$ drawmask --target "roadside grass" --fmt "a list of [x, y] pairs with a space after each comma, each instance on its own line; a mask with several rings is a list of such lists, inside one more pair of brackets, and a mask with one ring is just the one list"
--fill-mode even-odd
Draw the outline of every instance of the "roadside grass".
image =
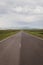
[[33, 35], [37, 36], [41, 38], [43, 38], [43, 29], [39, 30], [23, 30], [26, 32]]
[[0, 41], [7, 37], [17, 33], [18, 32], [20, 31], [18, 30], [0, 30]]

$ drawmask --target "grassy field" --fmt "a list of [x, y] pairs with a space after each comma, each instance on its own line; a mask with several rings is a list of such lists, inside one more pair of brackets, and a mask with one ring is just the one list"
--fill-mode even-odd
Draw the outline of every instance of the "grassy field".
[[25, 30], [25, 32], [26, 32], [33, 35], [43, 38], [43, 29], [39, 30]]
[[[0, 30], [0, 41], [7, 37], [15, 34], [16, 33], [20, 31], [21, 30]], [[43, 30], [23, 30], [26, 32], [33, 35], [43, 38]]]
[[0, 41], [7, 37], [16, 33], [20, 31], [18, 30], [0, 30]]

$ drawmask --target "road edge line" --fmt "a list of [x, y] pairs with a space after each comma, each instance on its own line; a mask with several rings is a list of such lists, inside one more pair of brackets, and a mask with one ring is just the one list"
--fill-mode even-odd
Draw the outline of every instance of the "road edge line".
[[[12, 35], [11, 35], [7, 37], [0, 41], [1, 42], [2, 42], [16, 35], [18, 33]], [[17, 32], [19, 33], [21, 32]]]
[[27, 34], [38, 39], [43, 40], [43, 39], [39, 37], [26, 32], [26, 34]]

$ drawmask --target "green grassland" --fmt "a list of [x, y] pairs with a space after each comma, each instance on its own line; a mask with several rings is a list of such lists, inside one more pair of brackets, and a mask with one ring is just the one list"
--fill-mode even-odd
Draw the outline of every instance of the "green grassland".
[[0, 40], [2, 40], [7, 37], [13, 35], [18, 32], [20, 31], [18, 30], [0, 30]]
[[41, 38], [43, 38], [43, 29], [37, 30], [32, 30], [34, 29], [30, 30], [23, 30], [26, 32], [33, 35], [37, 36]]
[[[7, 37], [15, 34], [21, 30], [0, 30], [0, 41]], [[35, 30], [31, 29], [33, 30], [23, 30], [23, 31], [36, 36], [43, 38], [43, 29], [39, 30]]]

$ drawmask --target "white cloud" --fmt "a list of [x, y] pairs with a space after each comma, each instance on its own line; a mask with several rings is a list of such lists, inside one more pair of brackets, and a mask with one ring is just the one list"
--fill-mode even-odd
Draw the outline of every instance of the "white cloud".
[[38, 6], [34, 9], [34, 13], [39, 14], [43, 14], [43, 7], [39, 6]]
[[[19, 21], [20, 23], [22, 20], [22, 23], [25, 22], [23, 23], [27, 22], [25, 23], [29, 22], [27, 23], [32, 22], [37, 22], [35, 21], [39, 22], [40, 21], [42, 23], [41, 21], [43, 21], [43, 0], [0, 0], [0, 27], [7, 27], [8, 25], [8, 27], [12, 26], [10, 27], [15, 26], [15, 27], [18, 26], [19, 28], [20, 24], [16, 23]], [[41, 23], [41, 25], [42, 25], [42, 24]], [[27, 26], [27, 25], [26, 24], [26, 26]]]

